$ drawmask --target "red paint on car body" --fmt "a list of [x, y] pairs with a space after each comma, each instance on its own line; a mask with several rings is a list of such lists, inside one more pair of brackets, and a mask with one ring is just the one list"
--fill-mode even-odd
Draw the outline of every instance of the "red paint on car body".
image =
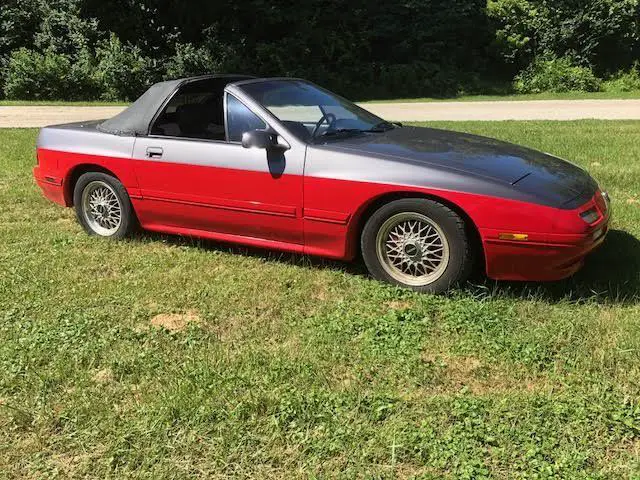
[[[34, 175], [45, 196], [58, 204], [70, 207], [73, 202], [72, 181], [75, 169], [95, 166], [113, 173], [125, 186], [142, 227], [155, 231], [200, 237], [346, 260], [352, 259], [358, 252], [361, 229], [371, 206], [380, 200], [397, 196], [428, 196], [449, 205], [463, 214], [477, 231], [482, 242], [487, 275], [493, 279], [544, 281], [565, 278], [579, 269], [586, 255], [602, 242], [607, 232], [610, 213], [600, 191], [585, 205], [570, 211], [510, 199], [446, 190], [295, 175], [274, 176], [269, 173], [166, 162], [99, 156], [39, 149]], [[600, 212], [600, 220], [590, 225], [581, 220], [580, 213], [594, 207]], [[526, 233], [529, 241], [506, 241], [499, 238], [500, 233]]]

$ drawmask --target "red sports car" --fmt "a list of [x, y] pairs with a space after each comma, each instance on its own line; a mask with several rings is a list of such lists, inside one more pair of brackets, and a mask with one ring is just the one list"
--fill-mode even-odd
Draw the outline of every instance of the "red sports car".
[[552, 155], [478, 136], [390, 123], [317, 85], [298, 79], [217, 75], [157, 83], [125, 111], [110, 120], [45, 127], [39, 134], [35, 177], [47, 198], [67, 207], [74, 206], [80, 223], [89, 234], [120, 239], [138, 225], [148, 230], [200, 237], [346, 260], [353, 259], [360, 251], [373, 277], [420, 291], [440, 292], [466, 279], [477, 255], [484, 260], [487, 276], [496, 279], [546, 281], [568, 277], [580, 268], [586, 256], [605, 239], [610, 215], [608, 198], [584, 170]]

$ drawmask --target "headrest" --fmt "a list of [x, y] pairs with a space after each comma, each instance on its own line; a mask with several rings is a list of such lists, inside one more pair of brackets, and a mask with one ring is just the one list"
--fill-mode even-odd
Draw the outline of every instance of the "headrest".
[[196, 134], [201, 133], [205, 130], [207, 125], [209, 122], [208, 116], [209, 110], [207, 106], [200, 104], [181, 105], [177, 110], [178, 122], [182, 134]]

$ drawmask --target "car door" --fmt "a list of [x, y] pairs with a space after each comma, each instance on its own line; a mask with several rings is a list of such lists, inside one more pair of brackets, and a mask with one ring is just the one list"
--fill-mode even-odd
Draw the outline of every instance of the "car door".
[[[292, 142], [288, 150], [268, 151], [264, 149], [246, 149], [241, 144], [242, 135], [246, 130], [271, 127], [264, 118], [246, 104], [251, 103], [225, 91], [225, 121], [226, 139], [222, 141], [200, 138], [186, 138], [174, 135], [152, 135], [137, 138], [134, 146], [133, 159], [142, 197], [137, 212], [143, 225], [151, 229], [176, 231], [180, 233], [216, 232], [232, 240], [242, 241], [242, 237], [291, 244], [303, 244], [302, 215], [302, 177], [305, 149], [299, 142]], [[286, 143], [287, 139], [281, 137], [280, 142]]]

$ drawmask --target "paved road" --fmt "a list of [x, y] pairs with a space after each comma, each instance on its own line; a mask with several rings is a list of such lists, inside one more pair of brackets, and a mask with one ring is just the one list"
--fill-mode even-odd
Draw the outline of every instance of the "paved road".
[[[525, 101], [471, 102], [394, 103], [366, 103], [361, 105], [385, 119], [399, 121], [425, 121], [448, 120], [454, 121], [471, 120], [569, 120], [594, 118], [599, 119], [640, 119], [640, 99], [635, 100], [559, 100]], [[0, 106], [0, 128], [21, 127], [40, 127], [53, 124], [96, 119], [108, 118], [121, 111], [123, 107], [25, 106], [6, 107]]]
[[370, 104], [364, 106], [385, 119], [407, 121], [448, 120], [454, 121], [471, 120], [566, 120], [589, 119], [640, 119], [640, 100], [546, 100], [540, 101], [455, 102], [408, 103]]

